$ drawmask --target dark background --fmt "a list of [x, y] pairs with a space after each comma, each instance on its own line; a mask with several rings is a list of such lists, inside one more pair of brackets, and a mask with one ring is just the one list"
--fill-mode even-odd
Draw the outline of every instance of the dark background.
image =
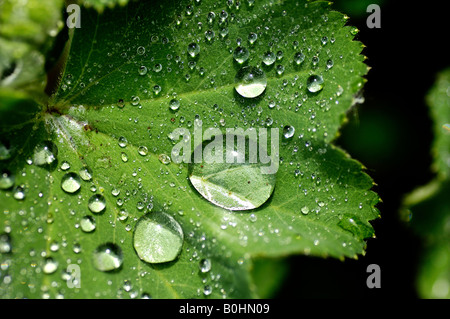
[[[400, 218], [399, 211], [403, 197], [418, 186], [428, 183], [434, 176], [430, 168], [432, 160], [430, 149], [433, 136], [431, 123], [425, 97], [434, 82], [437, 73], [450, 65], [449, 59], [448, 40], [450, 6], [447, 1], [418, 2], [387, 0], [351, 0], [334, 1], [332, 8], [351, 16], [347, 24], [355, 26], [361, 31], [355, 38], [367, 46], [362, 53], [369, 58], [365, 62], [372, 68], [366, 77], [368, 81], [364, 88], [365, 102], [349, 113], [349, 122], [342, 130], [342, 134], [335, 143], [343, 148], [367, 167], [367, 172], [378, 185], [373, 188], [384, 201], [378, 205], [382, 218], [372, 222], [377, 238], [367, 240], [367, 254], [356, 260], [339, 261], [332, 258], [324, 259], [305, 256], [294, 256], [290, 258], [290, 271], [276, 298], [419, 298], [415, 286], [416, 273], [421, 251], [421, 238], [415, 235]], [[369, 14], [366, 9], [369, 3], [378, 3], [381, 8], [381, 29], [369, 29], [365, 23]], [[373, 263], [381, 267], [381, 289], [370, 289], [366, 287], [367, 266]]]

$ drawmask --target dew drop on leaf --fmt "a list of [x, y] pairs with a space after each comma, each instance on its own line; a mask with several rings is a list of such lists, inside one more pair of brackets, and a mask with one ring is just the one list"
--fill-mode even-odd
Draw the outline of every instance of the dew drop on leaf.
[[62, 177], [61, 182], [61, 188], [67, 193], [74, 193], [80, 189], [81, 185], [81, 180], [79, 176], [75, 173], [71, 172], [69, 172]]
[[263, 59], [264, 60], [262, 60], [265, 65], [268, 66], [272, 65], [276, 60], [276, 56], [274, 52], [269, 51], [265, 53], [264, 52]]
[[33, 157], [33, 161], [35, 165], [40, 166], [44, 166], [49, 165], [55, 162], [57, 158], [58, 150], [56, 146], [53, 142], [49, 141], [45, 141], [45, 142], [40, 143], [35, 147]]
[[149, 263], [163, 263], [171, 261], [177, 258], [181, 250], [183, 242], [183, 232], [181, 226], [173, 217], [163, 212], [152, 212], [141, 217], [137, 222], [133, 236], [133, 246], [140, 259]]
[[106, 271], [110, 271], [115, 270], [120, 268], [123, 262], [122, 250], [118, 245], [111, 243], [107, 243], [101, 245], [97, 247], [93, 254], [93, 261], [94, 267], [98, 270], [106, 272]]
[[247, 48], [238, 46], [234, 51], [233, 56], [233, 57], [236, 62], [240, 64], [242, 64], [248, 60], [249, 56], [249, 52]]
[[294, 62], [298, 65], [300, 65], [305, 59], [305, 55], [301, 52], [297, 52], [296, 54], [295, 52], [294, 58]]
[[195, 57], [199, 54], [200, 50], [200, 46], [196, 43], [190, 43], [187, 48], [187, 51], [190, 56], [194, 58]]
[[85, 181], [90, 181], [92, 178], [93, 174], [92, 170], [89, 167], [85, 166], [86, 167], [81, 168], [79, 172], [79, 176]]
[[6, 190], [7, 189], [11, 188], [14, 184], [15, 180], [15, 176], [10, 172], [8, 170], [4, 170], [1, 172], [0, 179], [0, 189]]
[[[188, 167], [189, 171], [189, 179], [196, 190], [206, 199], [210, 202], [220, 207], [231, 210], [247, 210], [256, 208], [262, 205], [270, 198], [275, 186], [276, 176], [275, 171], [269, 169], [268, 164], [264, 164], [257, 160], [255, 155], [250, 158], [250, 151], [256, 144], [255, 139], [251, 139], [246, 136], [237, 135], [238, 145], [228, 144], [234, 147], [227, 147], [226, 136], [225, 134], [218, 143], [217, 138], [208, 144], [197, 146], [202, 149], [203, 154], [202, 161], [198, 162], [194, 156]], [[244, 144], [249, 146], [239, 147], [239, 143]], [[212, 152], [212, 144], [216, 149]], [[233, 139], [237, 136], [230, 135]], [[264, 145], [258, 145], [263, 149]], [[223, 148], [218, 146], [222, 144]], [[194, 150], [193, 155], [197, 152]]]
[[85, 216], [81, 219], [80, 224], [80, 226], [82, 231], [88, 233], [94, 231], [96, 227], [95, 219], [91, 216]]
[[248, 98], [254, 98], [260, 96], [264, 91], [267, 85], [267, 79], [265, 73], [261, 69], [251, 66], [243, 66], [238, 72], [235, 78], [235, 88], [238, 93], [243, 97]]
[[101, 213], [106, 207], [106, 201], [103, 195], [99, 194], [94, 194], [96, 195], [91, 196], [89, 200], [88, 201], [88, 207], [92, 213]]
[[291, 126], [288, 125], [283, 128], [283, 134], [284, 138], [288, 139], [293, 137], [293, 136], [295, 132], [295, 128], [292, 126]]
[[199, 263], [199, 268], [202, 273], [206, 273], [210, 271], [211, 269], [211, 260], [207, 258], [203, 259], [201, 259]]
[[309, 92], [314, 93], [318, 92], [322, 90], [324, 85], [324, 81], [321, 75], [311, 75], [307, 80], [307, 88]]

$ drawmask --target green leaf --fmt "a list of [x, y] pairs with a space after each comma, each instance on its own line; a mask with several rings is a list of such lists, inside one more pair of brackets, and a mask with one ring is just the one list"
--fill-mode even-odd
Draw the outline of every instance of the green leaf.
[[[373, 183], [362, 165], [331, 144], [363, 84], [367, 68], [361, 55], [362, 45], [352, 39], [356, 30], [345, 25], [344, 15], [330, 10], [328, 2], [280, 2], [264, 1], [227, 5], [204, 0], [199, 4], [171, 2], [130, 2], [127, 6], [104, 10], [102, 14], [90, 9], [82, 9], [83, 28], [74, 30], [67, 62], [59, 88], [50, 101], [21, 132], [6, 128], [3, 136], [17, 152], [1, 166], [16, 177], [14, 186], [0, 193], [0, 198], [5, 208], [1, 217], [6, 230], [3, 239], [11, 248], [3, 256], [9, 283], [2, 282], [2, 295], [8, 297], [50, 297], [83, 298], [151, 296], [157, 298], [242, 298], [257, 297], [258, 289], [268, 296], [267, 289], [255, 287], [251, 273], [253, 257], [278, 257], [296, 253], [342, 258], [364, 254], [367, 238], [374, 235], [369, 221], [380, 216], [376, 208], [379, 198], [371, 189]], [[279, 128], [279, 162], [273, 194], [259, 208], [237, 212], [224, 209], [205, 199], [190, 182], [188, 164], [173, 162], [172, 149], [178, 141], [172, 137], [175, 128], [185, 128], [192, 134], [198, 128], [219, 128], [224, 135], [226, 128]], [[135, 250], [133, 234], [139, 219], [158, 212], [169, 214], [182, 228], [184, 236], [181, 252], [177, 258], [166, 263], [154, 264], [141, 260]], [[243, 65], [256, 66], [266, 74], [267, 84], [262, 94], [254, 98], [243, 98], [234, 88], [236, 75]], [[111, 273], [97, 270], [92, 256], [99, 245], [111, 243], [121, 248], [123, 263]], [[69, 171], [87, 177], [75, 193], [67, 193], [61, 187], [61, 180]], [[69, 288], [61, 275], [71, 264], [80, 265], [81, 288]], [[249, 52], [248, 59], [242, 66], [233, 59], [237, 39]], [[89, 199], [94, 196], [103, 196], [107, 207], [98, 214], [89, 209]], [[323, 77], [323, 87], [314, 93], [306, 85], [313, 75]], [[80, 225], [85, 215], [95, 219], [95, 230], [85, 234]], [[268, 50], [279, 56], [274, 65], [262, 65], [263, 56]], [[204, 141], [193, 136], [190, 144], [192, 151]], [[304, 54], [305, 60], [298, 65], [293, 59], [298, 51]], [[201, 50], [193, 56], [187, 47], [194, 42]], [[203, 273], [201, 265], [207, 260], [211, 269]], [[235, 183], [220, 183], [226, 189], [233, 189]], [[56, 261], [58, 265], [56, 272], [49, 273]], [[215, 18], [209, 23], [210, 12], [215, 12]], [[169, 104], [180, 102], [174, 111]], [[245, 189], [244, 197], [250, 196], [250, 189]], [[283, 134], [286, 127], [291, 134]]]
[[446, 125], [450, 122], [450, 70], [445, 70], [438, 75], [436, 82], [427, 96], [427, 101], [430, 107], [431, 116], [434, 122], [434, 131], [435, 137], [432, 151], [434, 159], [433, 168], [438, 176], [428, 184], [415, 190], [404, 199], [403, 217], [408, 221], [411, 228], [424, 239], [424, 248], [421, 258], [421, 262], [417, 276], [417, 289], [420, 296], [424, 298], [450, 298], [450, 230], [449, 226], [450, 216], [450, 201], [448, 197], [450, 186], [449, 171], [450, 165], [450, 132]]

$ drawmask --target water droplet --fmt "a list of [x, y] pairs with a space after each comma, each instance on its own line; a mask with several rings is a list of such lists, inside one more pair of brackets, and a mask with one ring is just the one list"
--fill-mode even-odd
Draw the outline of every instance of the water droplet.
[[167, 214], [162, 212], [153, 212], [141, 217], [137, 223], [133, 236], [133, 245], [140, 259], [149, 263], [162, 263], [172, 261], [177, 258], [181, 250], [183, 242], [183, 232], [181, 227], [177, 221], [174, 218]]
[[13, 196], [16, 200], [23, 200], [25, 197], [25, 192], [23, 187], [22, 186], [18, 186], [14, 189]]
[[85, 181], [90, 181], [92, 179], [93, 173], [91, 169], [89, 167], [85, 166], [86, 167], [81, 168], [79, 172], [80, 177]]
[[180, 105], [180, 101], [176, 99], [172, 99], [169, 103], [169, 106], [171, 110], [175, 111], [179, 109]]
[[11, 240], [9, 235], [5, 234], [1, 234], [0, 237], [0, 253], [5, 254], [11, 252]]
[[294, 58], [294, 62], [298, 65], [300, 65], [305, 59], [305, 55], [301, 52], [297, 52], [296, 54], [295, 52]]
[[160, 87], [162, 86], [156, 85], [153, 86], [153, 93], [154, 91], [155, 95], [158, 95], [161, 91], [162, 88]]
[[128, 156], [125, 152], [121, 152], [121, 158], [123, 162], [127, 162], [128, 160]]
[[295, 128], [292, 126], [291, 126], [288, 125], [283, 128], [283, 136], [287, 139], [292, 138], [295, 132]]
[[327, 60], [326, 66], [328, 70], [329, 69], [333, 67], [334, 63], [332, 59], [331, 59]]
[[272, 65], [276, 60], [276, 56], [274, 52], [269, 51], [265, 53], [264, 52], [263, 59], [263, 63], [268, 66]]
[[80, 223], [81, 230], [88, 233], [94, 231], [96, 227], [95, 219], [91, 216], [85, 216], [81, 219]]
[[11, 188], [14, 184], [15, 180], [15, 176], [10, 172], [8, 170], [4, 170], [1, 172], [0, 179], [0, 189], [6, 190], [7, 189]]
[[88, 201], [88, 207], [92, 213], [100, 213], [105, 209], [106, 205], [106, 201], [103, 195], [99, 194], [94, 194]]
[[137, 96], [133, 96], [131, 99], [131, 103], [133, 106], [137, 106], [139, 104], [140, 100], [141, 99]]
[[128, 144], [128, 140], [125, 137], [121, 136], [121, 138], [120, 136], [118, 140], [118, 144], [121, 148], [125, 148]]
[[61, 182], [61, 187], [65, 192], [70, 193], [74, 193], [80, 189], [81, 185], [81, 180], [79, 176], [75, 173], [71, 172], [69, 172], [62, 177]]
[[249, 50], [248, 52], [247, 48], [238, 46], [235, 50], [233, 54], [233, 57], [236, 62], [240, 64], [241, 64], [247, 61], [249, 57]]
[[195, 57], [199, 54], [200, 50], [200, 46], [196, 43], [190, 43], [187, 48], [187, 51], [190, 56], [194, 58]]
[[158, 157], [158, 159], [159, 159], [161, 163], [166, 165], [170, 163], [171, 161], [170, 157], [168, 155], [164, 154], [160, 154]]
[[282, 75], [284, 73], [285, 67], [282, 65], [277, 65], [276, 67], [276, 71], [278, 75]]
[[207, 296], [211, 294], [212, 292], [212, 287], [209, 285], [205, 285], [203, 291], [204, 295]]
[[115, 270], [120, 268], [123, 262], [122, 251], [120, 247], [115, 244], [111, 243], [107, 243], [99, 246], [97, 248], [94, 252], [93, 257], [93, 263], [96, 269], [104, 272], [109, 271]]
[[10, 148], [9, 148], [0, 141], [0, 160], [6, 160], [10, 158], [11, 156], [11, 152]]
[[242, 96], [246, 98], [253, 98], [261, 95], [264, 91], [267, 85], [267, 81], [265, 73], [260, 69], [255, 67], [249, 66], [245, 66], [239, 70], [235, 78], [235, 88], [238, 93]]
[[155, 72], [159, 73], [162, 69], [163, 68], [162, 64], [158, 63], [154, 65], [153, 70]]
[[250, 32], [248, 36], [248, 40], [251, 45], [255, 43], [257, 39], [257, 37], [258, 37], [256, 33], [252, 32]]
[[142, 55], [145, 54], [145, 50], [146, 51], [144, 47], [143, 46], [139, 46], [137, 49], [137, 53], [138, 55]]
[[57, 270], [58, 266], [58, 262], [54, 260], [52, 259], [54, 258], [46, 258], [43, 268], [43, 272], [46, 274], [51, 274], [55, 272]]
[[205, 38], [207, 41], [211, 41], [213, 40], [215, 35], [214, 31], [210, 30], [207, 30], [205, 33]]
[[60, 169], [61, 167], [61, 170], [65, 171], [69, 169], [70, 169], [70, 163], [66, 161], [63, 161], [61, 164]]
[[138, 149], [138, 153], [143, 156], [146, 156], [148, 153], [148, 148], [145, 146], [140, 146]]
[[57, 158], [56, 157], [58, 153], [58, 150], [55, 144], [50, 141], [47, 141], [40, 143], [36, 146], [34, 150], [33, 161], [35, 165], [39, 166], [43, 166], [50, 165], [55, 162]]
[[201, 260], [200, 259], [199, 268], [202, 273], [206, 273], [210, 271], [211, 269], [211, 260], [206, 258]]
[[302, 214], [307, 215], [309, 212], [309, 208], [306, 206], [302, 207], [301, 210]]
[[142, 76], [147, 74], [148, 70], [146, 66], [143, 65], [139, 67], [138, 71], [139, 75], [143, 75]]
[[124, 100], [123, 99], [119, 99], [117, 105], [119, 108], [123, 108], [125, 105]]
[[[195, 189], [206, 199], [212, 203], [220, 207], [231, 210], [245, 210], [257, 208], [267, 201], [270, 197], [275, 186], [276, 176], [275, 172], [271, 171], [267, 165], [257, 161], [255, 152], [256, 144], [256, 139], [241, 135], [229, 135], [228, 137], [233, 143], [227, 143], [227, 136], [224, 135], [218, 145], [217, 137], [211, 142], [198, 146], [203, 154], [202, 161], [198, 161], [194, 157], [188, 167], [190, 180]], [[260, 149], [260, 154], [267, 154], [262, 151], [263, 145], [259, 145]], [[237, 136], [238, 143], [234, 146], [234, 141]], [[192, 154], [200, 153], [196, 148]], [[214, 145], [214, 153], [212, 150], [211, 145]], [[251, 154], [254, 154], [251, 159]]]
[[307, 87], [308, 91], [313, 93], [318, 92], [322, 90], [324, 85], [324, 81], [321, 75], [311, 75], [307, 80]]

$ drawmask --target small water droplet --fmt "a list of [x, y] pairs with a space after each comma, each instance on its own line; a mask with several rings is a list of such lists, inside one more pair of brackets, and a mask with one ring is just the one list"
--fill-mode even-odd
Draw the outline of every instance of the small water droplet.
[[239, 70], [235, 78], [235, 88], [238, 93], [243, 97], [248, 98], [252, 98], [260, 96], [264, 91], [267, 85], [267, 79], [265, 73], [260, 69], [255, 67], [249, 66], [245, 66]]
[[162, 212], [153, 212], [141, 217], [137, 222], [133, 236], [133, 245], [140, 259], [149, 263], [162, 263], [172, 261], [177, 258], [181, 250], [183, 242], [183, 232], [181, 227], [177, 221], [174, 218], [167, 214]]
[[301, 52], [297, 52], [296, 54], [295, 52], [294, 58], [294, 62], [298, 65], [300, 65], [305, 59], [305, 55]]
[[214, 39], [215, 33], [215, 32], [211, 30], [207, 30], [205, 33], [205, 39], [208, 41], [212, 41]]
[[91, 180], [93, 176], [93, 172], [92, 171], [89, 167], [85, 166], [86, 167], [81, 168], [79, 172], [80, 177], [85, 181], [89, 181]]
[[211, 269], [211, 260], [207, 258], [205, 259], [200, 260], [199, 267], [200, 271], [203, 273], [209, 272]]
[[179, 109], [180, 105], [180, 101], [176, 99], [172, 99], [169, 103], [169, 106], [171, 110], [176, 111]]
[[158, 157], [158, 159], [159, 159], [161, 163], [166, 165], [170, 163], [171, 161], [170, 157], [168, 155], [164, 154], [160, 154]]
[[83, 232], [87, 232], [86, 233], [94, 231], [96, 227], [95, 219], [91, 216], [84, 216], [81, 220], [80, 222], [80, 226]]
[[248, 36], [248, 40], [251, 45], [255, 43], [258, 37], [256, 33], [252, 32], [250, 32]]
[[8, 170], [4, 170], [1, 172], [0, 179], [0, 189], [1, 189], [5, 190], [10, 188], [14, 185], [15, 181], [15, 175], [14, 175], [10, 172]]
[[295, 128], [292, 126], [288, 125], [283, 128], [283, 134], [284, 138], [288, 139], [293, 137], [293, 136], [295, 132]]
[[307, 215], [309, 212], [309, 208], [306, 206], [302, 207], [301, 210], [302, 214]]
[[81, 185], [81, 180], [79, 176], [75, 173], [71, 172], [69, 172], [62, 177], [61, 182], [61, 187], [65, 192], [70, 193], [74, 193], [80, 189]]
[[128, 144], [128, 140], [125, 137], [121, 136], [121, 138], [120, 136], [118, 140], [118, 144], [121, 148], [125, 148]]
[[269, 51], [265, 53], [264, 52], [263, 59], [263, 63], [268, 66], [272, 65], [276, 60], [276, 56], [274, 52]]
[[88, 201], [88, 207], [92, 213], [101, 213], [106, 207], [106, 201], [103, 195], [99, 194], [94, 194], [96, 195], [91, 196], [89, 200]]
[[60, 169], [61, 167], [61, 170], [65, 171], [69, 169], [70, 169], [70, 163], [66, 161], [63, 161], [61, 164]]
[[58, 266], [58, 262], [54, 260], [52, 259], [54, 258], [46, 258], [43, 268], [43, 272], [46, 274], [51, 274], [55, 272], [57, 270]]
[[23, 187], [22, 186], [18, 186], [14, 189], [13, 196], [16, 200], [21, 200], [25, 199], [25, 192]]
[[246, 49], [248, 48], [238, 46], [234, 51], [233, 56], [234, 59], [237, 63], [242, 64], [248, 60], [249, 56], [249, 51]]
[[41, 143], [40, 143], [35, 147], [34, 152], [33, 159], [33, 163], [38, 166], [45, 166], [50, 165], [55, 162], [57, 158], [58, 150], [55, 144], [50, 141], [45, 141]]
[[148, 153], [148, 148], [145, 146], [140, 146], [138, 149], [138, 153], [143, 156], [146, 156]]
[[101, 245], [97, 247], [93, 254], [93, 263], [96, 269], [105, 272], [115, 270], [120, 268], [123, 262], [122, 250], [118, 245], [111, 243], [107, 243]]
[[137, 53], [138, 55], [142, 55], [145, 54], [145, 50], [146, 51], [144, 47], [143, 46], [139, 46], [137, 49]]
[[308, 91], [313, 93], [318, 92], [322, 90], [324, 85], [324, 81], [321, 75], [311, 75], [307, 80], [307, 87]]
[[187, 51], [190, 56], [194, 58], [195, 57], [199, 54], [200, 50], [200, 46], [196, 43], [190, 43], [187, 48]]
[[147, 74], [148, 70], [146, 66], [143, 65], [139, 67], [138, 71], [139, 75], [143, 75], [142, 76]]

